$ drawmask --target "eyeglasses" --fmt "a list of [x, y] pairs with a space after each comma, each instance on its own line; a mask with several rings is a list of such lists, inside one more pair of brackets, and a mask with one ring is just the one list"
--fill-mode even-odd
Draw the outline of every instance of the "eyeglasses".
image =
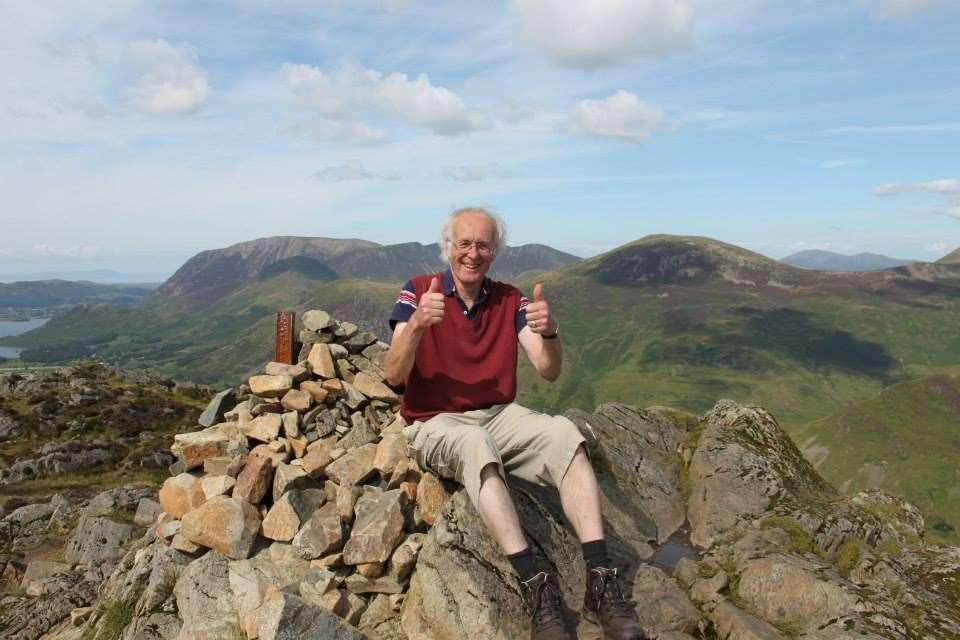
[[457, 251], [463, 253], [469, 253], [471, 247], [475, 248], [478, 254], [484, 255], [488, 255], [492, 254], [492, 247], [487, 243], [483, 241], [472, 241], [464, 239], [455, 242], [454, 245]]

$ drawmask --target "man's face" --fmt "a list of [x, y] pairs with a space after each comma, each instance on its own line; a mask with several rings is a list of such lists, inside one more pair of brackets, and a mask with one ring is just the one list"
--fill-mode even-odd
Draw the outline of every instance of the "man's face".
[[494, 222], [484, 214], [466, 213], [459, 216], [454, 220], [452, 232], [453, 244], [449, 258], [454, 279], [466, 286], [477, 285], [482, 282], [493, 261]]

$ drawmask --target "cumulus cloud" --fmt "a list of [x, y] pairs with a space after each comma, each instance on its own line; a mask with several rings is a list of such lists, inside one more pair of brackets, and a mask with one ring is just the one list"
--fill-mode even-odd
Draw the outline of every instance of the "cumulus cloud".
[[687, 48], [690, 44], [694, 9], [688, 0], [513, 0], [512, 5], [520, 17], [526, 37], [555, 61], [564, 65], [586, 69], [614, 65], [635, 56], [664, 56]]
[[382, 174], [369, 171], [359, 162], [354, 161], [328, 167], [315, 173], [314, 177], [323, 181], [332, 182], [339, 182], [376, 179], [391, 180], [396, 180], [400, 177], [395, 174]]
[[568, 124], [572, 131], [586, 135], [621, 139], [636, 143], [644, 142], [663, 122], [663, 113], [661, 109], [650, 105], [639, 99], [635, 94], [621, 90], [604, 100], [583, 100], [571, 107], [568, 116]]
[[441, 170], [441, 174], [446, 177], [461, 182], [473, 182], [480, 181], [490, 178], [504, 178], [509, 176], [508, 172], [497, 163], [490, 163], [483, 165], [470, 165], [446, 166]]
[[936, 180], [912, 183], [889, 183], [881, 185], [874, 190], [875, 195], [882, 196], [894, 195], [909, 192], [919, 192], [930, 193], [946, 197], [950, 201], [947, 205], [934, 208], [930, 212], [940, 215], [960, 219], [960, 178], [946, 178]]
[[312, 108], [326, 118], [337, 121], [355, 121], [356, 112], [366, 109], [384, 115], [397, 117], [408, 124], [425, 127], [440, 135], [453, 135], [486, 127], [488, 123], [482, 115], [470, 112], [461, 97], [449, 89], [434, 85], [426, 74], [420, 74], [415, 80], [402, 73], [393, 73], [386, 75], [374, 70], [347, 65], [333, 72], [327, 72], [310, 65], [288, 63], [283, 66], [283, 73], [290, 89]]
[[139, 41], [130, 45], [130, 52], [142, 68], [142, 72], [134, 85], [126, 91], [132, 103], [138, 110], [152, 114], [189, 114], [200, 110], [206, 103], [210, 94], [210, 87], [205, 70], [195, 65], [196, 53], [189, 47], [182, 44], [175, 45], [161, 39], [148, 41]]

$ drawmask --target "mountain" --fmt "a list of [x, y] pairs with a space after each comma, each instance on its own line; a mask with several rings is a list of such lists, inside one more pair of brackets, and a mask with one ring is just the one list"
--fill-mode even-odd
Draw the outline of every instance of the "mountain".
[[796, 267], [827, 271], [850, 271], [855, 272], [881, 270], [906, 265], [917, 261], [899, 259], [872, 253], [861, 253], [853, 255], [846, 255], [828, 251], [818, 250], [804, 250], [782, 258], [781, 262]]
[[[553, 385], [539, 380], [525, 363], [520, 376], [520, 398], [541, 409], [592, 408], [601, 400], [666, 404], [697, 413], [707, 410], [721, 396], [774, 409], [789, 431], [825, 417], [847, 403], [871, 397], [884, 387], [908, 378], [949, 372], [960, 358], [960, 267], [919, 263], [884, 271], [861, 273], [820, 272], [793, 267], [732, 245], [706, 238], [658, 235], [632, 242], [607, 253], [557, 269], [519, 275], [513, 282], [527, 293], [538, 280], [560, 321], [566, 361], [565, 371]], [[388, 339], [387, 318], [404, 272], [385, 281], [336, 278], [312, 263], [251, 280], [200, 311], [185, 308], [177, 296], [162, 293], [133, 308], [80, 307], [27, 334], [1, 340], [2, 344], [26, 348], [22, 359], [56, 363], [72, 357], [93, 357], [117, 364], [150, 368], [171, 377], [220, 384], [250, 372], [271, 356], [275, 311], [321, 308]], [[425, 261], [431, 249], [417, 244]]]
[[[405, 243], [385, 246], [363, 240], [344, 240], [325, 238], [272, 237], [242, 243], [222, 249], [205, 251], [190, 259], [160, 288], [160, 292], [186, 309], [200, 310], [209, 308], [223, 298], [255, 280], [270, 277], [288, 268], [296, 270], [295, 257], [300, 269], [309, 268], [315, 273], [323, 273], [323, 279], [360, 279], [395, 283], [399, 286], [408, 276], [444, 269], [438, 244]], [[496, 269], [490, 276], [509, 280], [524, 271], [558, 268], [580, 260], [576, 257], [542, 245], [531, 244], [518, 247], [507, 247], [496, 261]]]
[[960, 453], [960, 375], [941, 374], [911, 380], [886, 387], [874, 396], [845, 406], [825, 418], [813, 422], [796, 431], [794, 435], [806, 455], [825, 478], [848, 494], [876, 488], [900, 495], [922, 508], [934, 534], [944, 539], [960, 540], [960, 494], [957, 490], [957, 458]]
[[949, 254], [943, 257], [937, 261], [937, 264], [960, 264], [960, 247]]
[[46, 308], [88, 303], [134, 304], [152, 293], [152, 288], [148, 286], [122, 285], [107, 285], [90, 282], [75, 282], [62, 280], [17, 281], [9, 284], [0, 283], [0, 308], [19, 309]]

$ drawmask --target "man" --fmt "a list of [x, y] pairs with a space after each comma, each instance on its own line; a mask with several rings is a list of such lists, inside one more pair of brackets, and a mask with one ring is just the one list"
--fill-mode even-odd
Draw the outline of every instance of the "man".
[[443, 273], [417, 276], [405, 284], [390, 319], [394, 337], [383, 368], [390, 384], [407, 383], [400, 413], [410, 426], [406, 430], [411, 452], [422, 466], [464, 485], [481, 518], [516, 570], [532, 616], [531, 639], [538, 640], [573, 638], [565, 622], [555, 578], [537, 569], [534, 555], [526, 541], [506, 483], [506, 472], [529, 481], [558, 488], [563, 509], [581, 541], [588, 577], [583, 613], [600, 624], [607, 639], [643, 639], [632, 604], [624, 598], [606, 551], [599, 504], [599, 490], [578, 429], [567, 418], [542, 415], [515, 404], [518, 343], [542, 378], [553, 382], [561, 373], [562, 355], [558, 322], [551, 313], [540, 284], [535, 284], [531, 303], [514, 287], [485, 277], [499, 251], [506, 245], [503, 221], [483, 208], [465, 208], [452, 213], [441, 233], [441, 253], [449, 268]]

